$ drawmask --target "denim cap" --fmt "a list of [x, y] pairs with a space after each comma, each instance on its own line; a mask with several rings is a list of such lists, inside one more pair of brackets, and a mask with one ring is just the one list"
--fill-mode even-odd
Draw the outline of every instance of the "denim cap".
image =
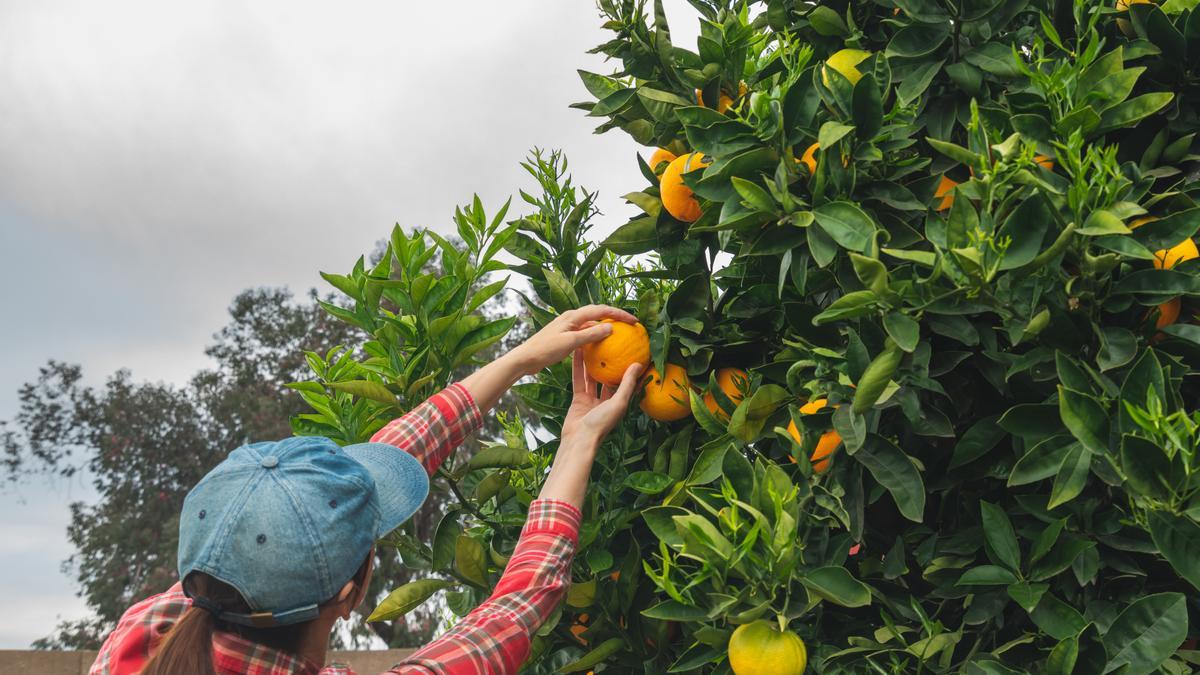
[[[236, 449], [193, 488], [184, 501], [180, 525], [178, 555], [179, 574], [189, 595], [187, 576], [201, 571], [237, 589], [252, 610], [250, 614], [218, 611], [219, 619], [250, 626], [288, 625], [316, 618], [320, 604], [333, 598], [360, 567], [374, 542], [399, 526], [417, 510], [429, 493], [429, 477], [418, 459], [390, 444], [368, 443], [342, 447], [324, 437], [294, 437], [275, 442], [254, 443]], [[213, 609], [209, 600], [200, 597], [194, 604]]]

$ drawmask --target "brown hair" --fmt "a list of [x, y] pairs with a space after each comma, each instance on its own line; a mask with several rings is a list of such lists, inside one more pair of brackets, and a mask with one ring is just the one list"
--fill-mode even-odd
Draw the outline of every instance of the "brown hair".
[[[175, 675], [179, 673], [202, 675], [215, 675], [212, 657], [212, 640], [215, 631], [234, 633], [248, 640], [274, 649], [292, 654], [298, 653], [308, 622], [272, 627], [250, 627], [219, 620], [209, 611], [193, 604], [172, 627], [142, 671], [140, 675]], [[195, 572], [187, 576], [185, 584], [191, 597], [200, 597], [224, 611], [246, 613], [253, 611], [235, 588], [205, 573]], [[373, 553], [372, 549], [352, 579], [360, 588], [365, 585]]]

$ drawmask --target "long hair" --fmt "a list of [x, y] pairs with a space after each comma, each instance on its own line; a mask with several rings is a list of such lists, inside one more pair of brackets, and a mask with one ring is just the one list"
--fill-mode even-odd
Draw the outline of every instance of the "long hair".
[[[213, 634], [217, 631], [234, 633], [253, 642], [294, 655], [299, 653], [308, 622], [272, 627], [249, 627], [217, 620], [209, 610], [193, 606], [174, 624], [142, 671], [140, 675], [176, 675], [183, 673], [202, 675], [215, 675], [212, 657]], [[253, 611], [235, 588], [205, 573], [194, 572], [185, 579], [190, 595], [203, 597], [223, 610], [236, 613], [248, 613]], [[364, 587], [373, 554], [373, 549], [352, 578], [360, 588]]]

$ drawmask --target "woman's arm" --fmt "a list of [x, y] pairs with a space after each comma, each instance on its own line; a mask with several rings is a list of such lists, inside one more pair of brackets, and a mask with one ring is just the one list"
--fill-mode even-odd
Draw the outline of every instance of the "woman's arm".
[[573, 365], [574, 399], [565, 421], [554, 463], [537, 500], [531, 503], [526, 524], [503, 575], [490, 598], [439, 639], [409, 657], [390, 672], [405, 675], [504, 675], [516, 672], [529, 654], [532, 636], [560, 603], [570, 583], [570, 570], [582, 517], [580, 511], [595, 454], [600, 442], [622, 417], [635, 390], [642, 366], [632, 365], [615, 391], [605, 387], [602, 393], [584, 371], [582, 355], [576, 352]]
[[408, 452], [419, 460], [431, 477], [456, 447], [482, 424], [483, 414], [490, 410], [517, 380], [560, 361], [580, 346], [600, 340], [612, 332], [610, 325], [594, 323], [606, 318], [630, 322], [637, 321], [631, 314], [615, 308], [599, 305], [590, 305], [579, 309], [565, 312], [524, 343], [473, 373], [460, 382], [451, 385], [404, 415], [389, 423], [372, 437], [371, 442], [390, 444]]

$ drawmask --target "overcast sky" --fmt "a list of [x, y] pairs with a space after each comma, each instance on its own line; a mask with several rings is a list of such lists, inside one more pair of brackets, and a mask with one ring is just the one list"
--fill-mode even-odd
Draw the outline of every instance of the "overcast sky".
[[[612, 229], [631, 215], [618, 196], [642, 185], [632, 141], [622, 134], [592, 135], [595, 121], [566, 105], [588, 98], [574, 69], [606, 70], [609, 66], [584, 51], [609, 38], [591, 0], [545, 0], [317, 3], [275, 0], [190, 2], [155, 0], [6, 0], [0, 4], [0, 301], [0, 418], [12, 417], [18, 388], [49, 358], [81, 363], [93, 384], [125, 366], [139, 379], [181, 382], [207, 364], [202, 348], [225, 322], [228, 300], [244, 287], [286, 285], [298, 291], [321, 284], [317, 271], [345, 271], [396, 223], [447, 230], [454, 207], [478, 192], [490, 212], [528, 182], [518, 163], [532, 145], [565, 149], [577, 183], [600, 190], [604, 229]], [[0, 488], [0, 648], [21, 648], [50, 632], [58, 618], [79, 618], [87, 613], [59, 564], [71, 553], [65, 538], [68, 501], [90, 497], [89, 486], [79, 481]], [[685, 0], [667, 1], [676, 43], [693, 45], [698, 26]]]

